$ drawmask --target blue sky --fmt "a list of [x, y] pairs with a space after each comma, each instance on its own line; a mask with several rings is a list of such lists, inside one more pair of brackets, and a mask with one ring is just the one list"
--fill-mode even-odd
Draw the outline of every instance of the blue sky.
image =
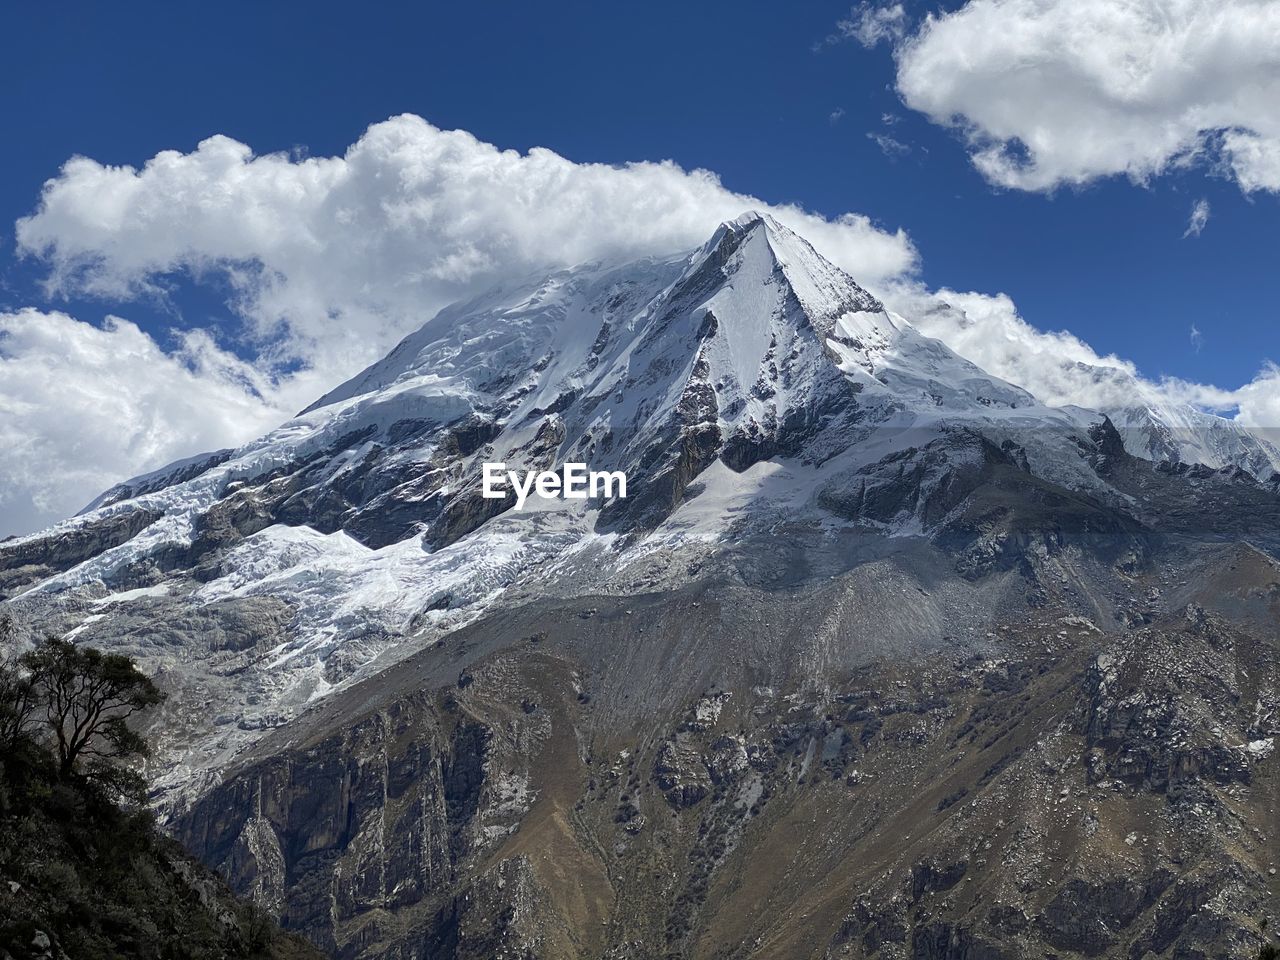
[[[292, 150], [295, 157], [340, 156], [371, 124], [408, 111], [442, 129], [467, 129], [482, 141], [521, 151], [542, 145], [577, 163], [664, 160], [717, 173], [726, 188], [777, 204], [794, 203], [829, 218], [855, 210], [887, 230], [905, 229], [918, 252], [924, 286], [1009, 294], [1023, 317], [1042, 330], [1068, 329], [1102, 354], [1118, 353], [1153, 379], [1172, 376], [1232, 389], [1256, 376], [1265, 359], [1280, 359], [1277, 193], [1263, 189], [1247, 194], [1221, 162], [1172, 163], [1140, 185], [1127, 176], [1100, 176], [1046, 190], [1003, 186], [975, 170], [962, 135], [907, 106], [895, 85], [895, 53], [890, 43], [830, 42], [840, 20], [862, 15], [846, 3], [728, 3], [308, 4], [235, 3], [10, 5], [1, 16], [0, 55], [7, 66], [0, 107], [7, 151], [0, 196], [0, 310], [60, 310], [96, 326], [110, 313], [124, 315], [169, 350], [175, 328], [208, 328], [231, 353], [251, 359], [261, 346], [240, 337], [226, 281], [214, 270], [193, 283], [188, 272], [164, 278], [166, 297], [41, 287], [51, 265], [37, 256], [18, 257], [13, 222], [37, 209], [42, 184], [72, 155], [139, 167], [161, 150], [193, 151], [204, 138], [221, 133], [263, 154]], [[1206, 199], [1212, 212], [1200, 236], [1184, 237], [1193, 203]], [[905, 4], [907, 37], [927, 9], [958, 10], [956, 1], [941, 8]], [[890, 137], [902, 146], [885, 150], [874, 137]]]
[[[388, 4], [371, 10], [344, 4], [72, 4], [58, 10], [30, 5], [9, 14], [2, 51], [10, 79], [0, 96], [10, 153], [0, 193], [5, 225], [34, 209], [42, 182], [76, 152], [107, 163], [139, 165], [161, 149], [189, 150], [212, 133], [226, 133], [263, 153], [300, 147], [316, 155], [340, 154], [370, 123], [406, 111], [507, 148], [546, 146], [575, 161], [673, 160], [715, 171], [731, 189], [832, 214], [854, 209], [909, 232], [922, 255], [928, 285], [1009, 293], [1037, 327], [1070, 330], [1100, 349], [1133, 359], [1145, 372], [1232, 383], [1252, 377], [1263, 358], [1280, 358], [1280, 212], [1273, 197], [1245, 198], [1235, 184], [1197, 170], [1136, 187], [1124, 177], [1046, 194], [994, 189], [973, 169], [956, 137], [905, 109], [894, 92], [891, 54], [848, 42], [813, 50], [849, 11], [849, 4], [657, 3], [642, 5], [559, 2], [516, 4]], [[32, 288], [41, 265], [5, 263], [7, 306], [43, 301]], [[1192, 202], [1207, 196], [1214, 216], [1199, 238], [1182, 239]], [[887, 133], [913, 152], [890, 158], [866, 134]], [[217, 297], [178, 297], [180, 307], [217, 316]], [[86, 318], [121, 305], [97, 302], [78, 311]], [[150, 311], [133, 308], [129, 316], [147, 326]], [[1193, 323], [1204, 335], [1198, 351], [1189, 334]], [[901, 118], [890, 128], [881, 121], [886, 112]]]

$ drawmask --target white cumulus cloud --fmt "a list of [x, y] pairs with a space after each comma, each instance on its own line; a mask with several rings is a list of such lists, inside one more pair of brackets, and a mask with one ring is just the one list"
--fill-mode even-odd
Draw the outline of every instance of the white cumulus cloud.
[[1280, 189], [1280, 0], [971, 0], [953, 12], [930, 15], [896, 47], [898, 91], [906, 104], [938, 123], [957, 127], [968, 142], [973, 163], [991, 182], [1014, 189], [1043, 190], [1119, 174], [1141, 181], [1181, 165], [1205, 161], [1223, 167], [1245, 191]]
[[137, 170], [75, 157], [45, 186], [37, 211], [17, 224], [19, 250], [49, 262], [51, 288], [120, 297], [143, 293], [176, 272], [226, 277], [238, 294], [238, 306], [259, 338], [271, 338], [280, 355], [351, 374], [351, 365], [370, 362], [445, 304], [515, 276], [595, 259], [628, 258], [691, 248], [706, 240], [718, 223], [753, 207], [766, 210], [810, 239], [824, 254], [873, 286], [914, 268], [916, 254], [904, 232], [886, 232], [852, 212], [833, 220], [730, 191], [710, 171], [686, 171], [672, 162], [611, 165], [573, 162], [545, 149], [505, 151], [461, 131], [442, 131], [416, 116], [406, 115], [373, 125], [343, 156], [299, 159], [283, 154], [256, 156], [248, 146], [223, 136], [208, 138], [190, 153], [163, 151]]
[[308, 400], [317, 386], [300, 377], [278, 385], [219, 347], [205, 334], [191, 331], [179, 337], [176, 349], [166, 351], [150, 336], [129, 321], [111, 316], [101, 328], [60, 313], [25, 309], [0, 315], [0, 466], [0, 536], [31, 531], [76, 512], [99, 493], [120, 480], [188, 455], [236, 444], [281, 422]]

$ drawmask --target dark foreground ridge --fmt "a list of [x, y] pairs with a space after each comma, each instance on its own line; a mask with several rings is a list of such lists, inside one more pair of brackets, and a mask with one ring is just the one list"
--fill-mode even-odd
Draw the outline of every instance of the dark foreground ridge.
[[[103, 728], [75, 741], [94, 722], [92, 713], [80, 713], [78, 707], [121, 713], [120, 700], [104, 696], [92, 701], [77, 693], [133, 670], [122, 658], [93, 658], [97, 653], [55, 643], [41, 649], [59, 660], [37, 665], [29, 654], [22, 666], [0, 662], [0, 960], [114, 960], [118, 958], [205, 960], [317, 960], [323, 955], [301, 937], [284, 933], [263, 909], [237, 898], [225, 882], [176, 843], [156, 830], [152, 816], [131, 797], [141, 784], [128, 769], [107, 764], [101, 758], [140, 753], [144, 748], [124, 731]], [[62, 689], [80, 702], [53, 703], [55, 711], [68, 705], [62, 739], [50, 724], [39, 681], [34, 690], [26, 681], [44, 665], [63, 670]], [[135, 672], [134, 677], [145, 701], [150, 682]]]

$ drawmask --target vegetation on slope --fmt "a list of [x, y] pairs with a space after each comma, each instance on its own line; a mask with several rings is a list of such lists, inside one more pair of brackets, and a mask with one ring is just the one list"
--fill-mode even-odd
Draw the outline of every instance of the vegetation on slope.
[[[39, 958], [183, 958], [307, 958], [320, 956], [307, 942], [282, 933], [257, 908], [236, 900], [223, 882], [156, 830], [144, 804], [146, 784], [133, 765], [146, 754], [147, 744], [127, 725], [130, 717], [160, 702], [164, 696], [130, 660], [51, 637], [26, 655], [0, 657], [0, 960]], [[0, 651], [11, 642], [8, 622], [0, 612]]]

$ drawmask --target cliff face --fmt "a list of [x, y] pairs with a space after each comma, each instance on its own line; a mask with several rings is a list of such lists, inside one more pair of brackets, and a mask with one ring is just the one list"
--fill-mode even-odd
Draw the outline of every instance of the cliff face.
[[[505, 658], [470, 667], [448, 685], [395, 698], [346, 727], [282, 751], [211, 792], [175, 825], [177, 835], [234, 884], [279, 915], [285, 927], [301, 931], [328, 951], [342, 957], [519, 956], [536, 946], [570, 955], [600, 940], [601, 897], [608, 891], [607, 879], [567, 822], [583, 784], [573, 728], [577, 706], [574, 676], [563, 660], [533, 651], [518, 663]], [[554, 863], [565, 875], [552, 877], [544, 872], [548, 853], [570, 857]], [[575, 876], [575, 858], [595, 868], [595, 876]]]
[[376, 908], [408, 908], [420, 903], [428, 892], [447, 888], [454, 880], [455, 866], [470, 847], [469, 833], [483, 779], [486, 728], [462, 720], [452, 731], [442, 727], [432, 704], [417, 698], [365, 719], [354, 728], [316, 743], [304, 751], [279, 756], [222, 789], [186, 822], [181, 835], [238, 886], [279, 911], [284, 923], [316, 934], [318, 942], [333, 947], [334, 937], [322, 935]]

